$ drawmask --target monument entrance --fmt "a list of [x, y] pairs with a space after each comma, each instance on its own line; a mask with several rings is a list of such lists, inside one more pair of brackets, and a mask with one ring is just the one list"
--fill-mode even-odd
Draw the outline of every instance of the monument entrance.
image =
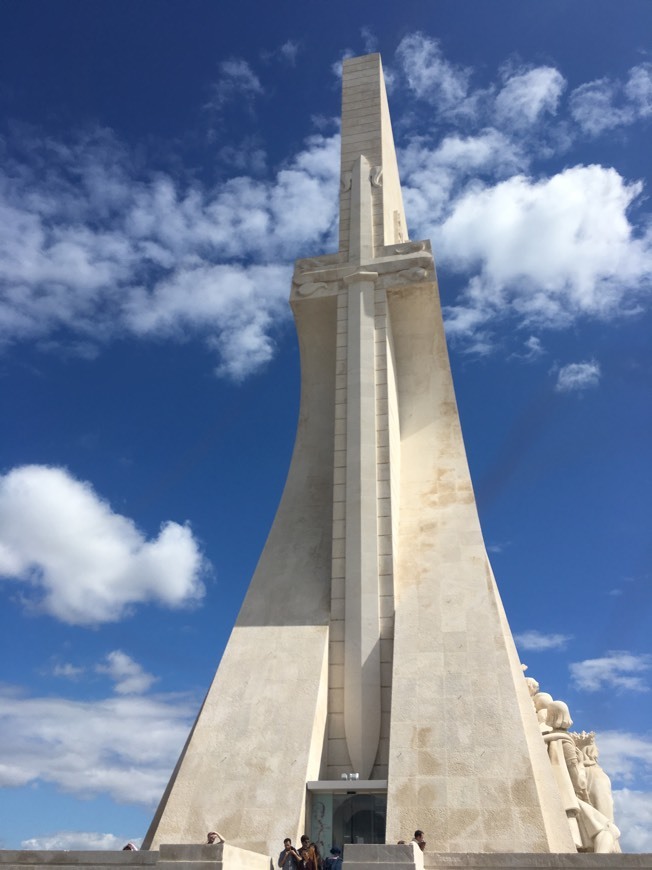
[[338, 783], [318, 782], [308, 784], [308, 804], [307, 817], [311, 820], [307, 830], [311, 840], [317, 844], [322, 855], [327, 855], [332, 844], [337, 844], [341, 847], [350, 844], [385, 844], [387, 800], [387, 783], [382, 781], [370, 781], [364, 782], [343, 780]]

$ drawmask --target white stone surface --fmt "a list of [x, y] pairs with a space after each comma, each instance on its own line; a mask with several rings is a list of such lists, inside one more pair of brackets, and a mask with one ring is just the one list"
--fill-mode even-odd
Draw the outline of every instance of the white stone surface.
[[345, 847], [343, 855], [343, 863], [347, 870], [372, 870], [372, 868], [404, 868], [404, 870], [423, 870], [424, 864], [424, 856], [416, 843], [411, 842], [399, 845], [350, 844]]
[[283, 838], [303, 833], [307, 780], [337, 779], [343, 771], [388, 780], [387, 842], [408, 839], [416, 828], [424, 829], [430, 848], [443, 852], [563, 852], [575, 849], [484, 546], [457, 413], [430, 243], [408, 242], [390, 121], [379, 55], [344, 61], [339, 252], [296, 262], [291, 298], [301, 347], [302, 395], [297, 440], [281, 505], [220, 667], [145, 843], [200, 842], [208, 830], [218, 828], [230, 844], [268, 854], [280, 851]]
[[[121, 868], [156, 868], [160, 870], [251, 870], [270, 870], [270, 857], [251, 853], [241, 856], [239, 865], [230, 864], [228, 855], [214, 855], [205, 860], [205, 846], [183, 846], [184, 851], [177, 852], [177, 846], [168, 847], [176, 857], [168, 861], [159, 852], [53, 851], [18, 851], [0, 850], [0, 867], [4, 870], [42, 870], [49, 867], [61, 870], [117, 870]], [[522, 853], [430, 853], [426, 851], [423, 858], [425, 870], [652, 870], [652, 854], [636, 854], [600, 855], [590, 853], [554, 853], [544, 854]], [[361, 861], [356, 861], [355, 850], [362, 850], [360, 857], [367, 857], [365, 867], [385, 870], [392, 866], [420, 869], [416, 864], [410, 864], [410, 853], [393, 856], [392, 850], [408, 850], [413, 847], [408, 846], [350, 846], [351, 858], [345, 856], [344, 869], [363, 870]], [[244, 864], [245, 856], [251, 856], [251, 865]]]
[[326, 718], [328, 687], [328, 626], [330, 614], [330, 588], [333, 473], [334, 383], [336, 314], [335, 299], [320, 299], [296, 312], [304, 377], [298, 432], [289, 475], [277, 515], [219, 669], [146, 838], [145, 847], [157, 848], [160, 843], [203, 843], [209, 830], [218, 829], [230, 844], [271, 855], [287, 835], [294, 840], [304, 831], [305, 782], [319, 777]]

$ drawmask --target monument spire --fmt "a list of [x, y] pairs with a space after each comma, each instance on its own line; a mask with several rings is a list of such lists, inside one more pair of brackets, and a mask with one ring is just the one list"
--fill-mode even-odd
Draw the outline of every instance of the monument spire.
[[146, 837], [145, 844], [201, 842], [207, 830], [218, 829], [233, 844], [271, 855], [287, 835], [294, 839], [306, 830], [328, 850], [333, 842], [397, 842], [419, 828], [428, 831], [429, 850], [444, 852], [572, 852], [575, 848], [483, 542], [455, 399], [430, 242], [408, 241], [397, 165], [379, 54], [344, 61], [339, 251], [296, 262], [291, 294], [301, 356], [302, 386], [298, 431], [285, 490], [268, 539], [216, 675]]
[[[364, 780], [370, 777], [378, 749], [381, 717], [381, 688], [378, 488], [377, 465], [378, 401], [375, 372], [377, 365], [376, 330], [377, 304], [384, 308], [386, 299], [376, 297], [377, 272], [367, 267], [389, 233], [393, 242], [394, 227], [401, 222], [393, 213], [403, 213], [397, 166], [380, 58], [378, 54], [346, 61], [343, 75], [340, 216], [341, 251], [351, 268], [344, 278], [346, 290], [339, 304], [338, 331], [342, 348], [346, 337], [346, 354], [339, 352], [337, 364], [346, 371], [346, 404], [341, 417], [346, 420], [346, 473], [344, 477], [345, 544], [344, 573], [344, 727], [350, 765]], [[394, 178], [399, 200], [387, 204], [383, 177], [386, 169], [388, 180]]]
[[340, 238], [339, 248], [353, 263], [358, 251], [352, 247], [353, 220], [357, 217], [352, 179], [356, 162], [362, 157], [368, 162], [373, 204], [371, 225], [372, 235], [368, 242], [377, 245], [386, 245], [407, 240], [405, 221], [398, 167], [380, 55], [372, 54], [361, 57], [346, 59], [343, 64], [341, 139]]

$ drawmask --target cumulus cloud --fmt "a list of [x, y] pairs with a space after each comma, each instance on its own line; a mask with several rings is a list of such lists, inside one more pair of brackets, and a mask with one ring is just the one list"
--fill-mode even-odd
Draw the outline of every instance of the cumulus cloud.
[[560, 368], [557, 374], [557, 380], [555, 389], [560, 392], [574, 392], [597, 386], [600, 380], [601, 374], [600, 365], [595, 361], [587, 361], [589, 362], [572, 363]]
[[421, 237], [432, 235], [438, 226], [450, 213], [451, 206], [471, 179], [486, 178], [505, 178], [526, 167], [527, 159], [522, 149], [504, 135], [492, 128], [487, 128], [474, 135], [448, 134], [434, 147], [421, 140], [415, 139], [398, 153], [403, 181], [403, 199], [411, 228]]
[[[289, 316], [287, 300], [292, 259], [336, 248], [339, 136], [314, 135], [272, 175], [267, 174], [265, 150], [257, 139], [221, 143], [220, 156], [237, 175], [213, 187], [162, 172], [148, 174], [111, 134], [100, 130], [63, 142], [26, 134], [5, 154], [0, 172], [0, 345], [22, 339], [39, 341], [42, 347], [75, 346], [90, 354], [117, 335], [201, 340], [215, 352], [217, 373], [239, 381], [267, 364], [274, 353], [280, 328]], [[472, 88], [473, 69], [450, 63], [438, 41], [418, 32], [402, 38], [392, 68], [397, 83], [433, 107], [432, 117], [394, 117], [406, 140], [399, 154], [408, 222], [414, 237], [432, 237], [439, 262], [465, 279], [465, 290], [446, 313], [448, 333], [476, 353], [489, 353], [495, 346], [494, 328], [508, 317], [527, 330], [568, 326], [582, 317], [611, 317], [638, 311], [652, 281], [652, 234], [630, 224], [629, 214], [644, 187], [603, 166], [573, 166], [551, 177], [535, 177], [531, 167], [538, 156], [552, 153], [565, 123], [559, 116], [566, 81], [560, 71], [549, 66], [511, 68], [483, 89]], [[260, 96], [263, 84], [244, 60], [235, 58], [221, 64], [214, 100], [220, 107], [236, 95]], [[650, 64], [641, 64], [621, 86], [622, 98], [642, 118], [652, 108]], [[571, 101], [577, 113], [582, 102], [577, 88]], [[282, 48], [290, 61], [295, 45], [290, 40]]]
[[115, 690], [119, 695], [132, 694], [142, 694], [148, 690], [157, 678], [143, 670], [142, 666], [121, 650], [115, 650], [106, 655], [105, 662], [96, 666], [96, 671], [109, 676], [115, 683]]
[[153, 806], [158, 801], [185, 740], [197, 705], [197, 700], [182, 696], [138, 696], [112, 697], [94, 701], [80, 701], [57, 697], [29, 697], [3, 686], [0, 690], [0, 787], [18, 787], [42, 781], [78, 797], [88, 797], [103, 793], [120, 802]]
[[647, 692], [650, 688], [647, 679], [648, 674], [652, 667], [652, 656], [645, 654], [637, 655], [622, 651], [609, 652], [604, 657], [571, 663], [569, 667], [573, 684], [578, 690], [593, 692], [610, 688], [640, 692]]
[[514, 639], [518, 647], [523, 650], [532, 651], [541, 651], [560, 650], [565, 649], [572, 636], [561, 634], [546, 634], [536, 630], [530, 630], [514, 634]]
[[[533, 175], [532, 168], [538, 157], [548, 157], [567, 148], [577, 133], [562, 112], [566, 79], [555, 66], [505, 67], [500, 79], [481, 88], [473, 87], [473, 69], [450, 63], [439, 42], [420, 32], [403, 37], [396, 54], [397, 75], [415, 97], [432, 105], [435, 113], [426, 126], [422, 114], [402, 119], [403, 129], [411, 131], [410, 142], [399, 153], [408, 223], [415, 237], [431, 237], [440, 265], [466, 279], [466, 288], [445, 311], [447, 334], [475, 354], [490, 354], [497, 344], [496, 329], [508, 319], [524, 329], [565, 328], [583, 318], [610, 318], [639, 312], [649, 297], [652, 274], [652, 233], [643, 224], [639, 230], [630, 220], [634, 204], [642, 201], [643, 183], [626, 179], [614, 169], [598, 165], [570, 167], [550, 177]], [[634, 68], [622, 89], [640, 117], [645, 115], [650, 97], [650, 64]], [[531, 335], [534, 345], [514, 358], [535, 359], [541, 352], [540, 339]], [[440, 126], [463, 127], [464, 133], [448, 132], [439, 142], [433, 138]]]
[[586, 133], [595, 136], [611, 129], [630, 124], [638, 120], [652, 117], [652, 63], [645, 63], [631, 68], [627, 81], [605, 78], [598, 79], [580, 86], [573, 91], [570, 97], [570, 110], [574, 119]]
[[520, 174], [492, 186], [472, 185], [452, 203], [448, 217], [432, 230], [440, 260], [456, 271], [473, 274], [458, 304], [447, 309], [447, 329], [455, 338], [481, 331], [490, 320], [498, 321], [512, 315], [522, 324], [543, 327], [564, 327], [583, 316], [608, 318], [639, 310], [640, 301], [649, 292], [652, 276], [652, 238], [649, 233], [637, 238], [626, 212], [642, 190], [641, 183], [628, 183], [613, 169], [597, 166], [575, 166], [538, 182]]
[[109, 833], [70, 831], [61, 831], [50, 835], [26, 839], [21, 842], [21, 848], [27, 850], [49, 851], [54, 850], [79, 850], [83, 851], [106, 850], [122, 850], [123, 846], [129, 841], [140, 847], [143, 838], [122, 837]]
[[148, 541], [130, 519], [117, 513], [95, 493], [91, 485], [73, 478], [65, 469], [33, 465], [19, 467], [0, 477], [0, 576], [22, 581], [26, 603], [66, 623], [90, 625], [120, 619], [135, 604], [151, 602], [174, 608], [198, 601], [203, 595], [202, 574], [205, 568], [203, 557], [189, 527], [170, 521], [163, 524], [157, 538]]
[[135, 169], [129, 156], [107, 132], [97, 131], [69, 145], [24, 135], [16, 156], [7, 155], [0, 173], [0, 345], [22, 339], [48, 341], [53, 346], [65, 330], [87, 345], [99, 345], [123, 334], [184, 339], [192, 335], [205, 340], [218, 356], [217, 372], [228, 377], [243, 378], [265, 364], [274, 352], [275, 331], [289, 316], [288, 298], [292, 259], [303, 252], [310, 253], [335, 240], [339, 162], [339, 136], [315, 136], [270, 179], [257, 179], [247, 175], [232, 178], [214, 189], [174, 180], [164, 172], [148, 178]]

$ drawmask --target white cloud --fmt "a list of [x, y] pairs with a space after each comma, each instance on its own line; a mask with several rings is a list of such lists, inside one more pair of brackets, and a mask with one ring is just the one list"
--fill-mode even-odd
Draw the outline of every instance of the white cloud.
[[[406, 211], [413, 237], [431, 237], [440, 264], [466, 278], [466, 288], [445, 312], [448, 336], [463, 341], [465, 350], [483, 356], [496, 348], [495, 328], [508, 318], [524, 329], [565, 328], [586, 317], [607, 319], [638, 313], [649, 295], [652, 278], [652, 234], [649, 228], [636, 231], [628, 216], [630, 208], [643, 192], [643, 182], [629, 182], [614, 169], [596, 165], [570, 167], [551, 177], [536, 178], [526, 175], [536, 157], [549, 157], [568, 148], [576, 131], [560, 113], [561, 99], [567, 84], [562, 72], [550, 65], [504, 71], [502, 83], [472, 88], [472, 69], [449, 63], [439, 42], [418, 32], [403, 38], [396, 53], [397, 69], [414, 96], [431, 103], [436, 111], [431, 123], [461, 124], [466, 134], [449, 134], [436, 145], [424, 131], [423, 116], [402, 118], [402, 128], [414, 130], [411, 143], [399, 153]], [[652, 111], [652, 64], [634, 68], [622, 90], [639, 118]], [[535, 344], [514, 357], [533, 360], [543, 351], [539, 338], [531, 337]]]
[[652, 64], [646, 63], [631, 68], [627, 82], [606, 78], [598, 79], [580, 86], [573, 91], [570, 97], [570, 107], [573, 118], [589, 135], [598, 135], [607, 130], [633, 123], [638, 120], [652, 117]]
[[536, 630], [530, 630], [514, 634], [514, 639], [518, 647], [523, 650], [532, 651], [539, 651], [560, 650], [565, 649], [568, 643], [573, 638], [569, 635], [559, 634], [545, 634]]
[[346, 59], [356, 56], [356, 53], [351, 49], [344, 49], [340, 58], [331, 64], [331, 71], [338, 81], [338, 83], [341, 83], [343, 64]]
[[280, 56], [292, 66], [296, 65], [296, 59], [299, 49], [299, 45], [296, 41], [288, 40], [281, 45], [278, 51]]
[[366, 54], [377, 52], [379, 48], [378, 38], [370, 26], [363, 26], [360, 31], [360, 34], [363, 42], [364, 50]]
[[27, 850], [49, 851], [54, 850], [79, 850], [83, 851], [108, 850], [122, 850], [123, 846], [129, 841], [140, 847], [143, 838], [120, 837], [110, 833], [67, 831], [61, 831], [54, 834], [22, 840], [21, 848]]
[[[163, 172], [147, 176], [135, 166], [135, 158], [106, 131], [95, 131], [66, 144], [26, 133], [0, 171], [0, 345], [19, 340], [38, 340], [43, 348], [74, 347], [89, 354], [116, 336], [131, 334], [173, 339], [200, 338], [216, 353], [216, 372], [239, 381], [266, 364], [274, 353], [279, 327], [288, 317], [290, 261], [296, 257], [336, 248], [339, 136], [314, 136], [272, 176], [264, 179], [266, 154], [259, 141], [243, 139], [241, 147], [222, 142], [221, 159], [242, 174], [212, 188], [194, 181], [180, 181]], [[509, 316], [528, 329], [568, 326], [583, 316], [609, 317], [638, 310], [652, 275], [652, 235], [636, 235], [627, 210], [642, 191], [641, 183], [629, 183], [614, 170], [599, 166], [576, 166], [539, 181], [526, 175], [535, 156], [546, 147], [536, 123], [555, 114], [565, 82], [560, 72], [549, 65], [504, 74], [502, 86], [471, 90], [471, 69], [450, 64], [437, 41], [419, 33], [403, 37], [396, 55], [397, 79], [407, 83], [415, 95], [437, 106], [433, 119], [465, 123], [464, 134], [450, 133], [435, 144], [416, 134], [400, 153], [406, 210], [413, 237], [432, 237], [440, 264], [458, 271], [468, 283], [456, 306], [447, 309], [447, 331], [476, 353], [489, 353], [495, 344], [492, 325]], [[263, 92], [260, 81], [244, 60], [234, 59], [222, 63], [217, 102], [239, 93], [255, 96]], [[649, 64], [633, 69], [622, 91], [641, 117], [651, 108]]]
[[109, 135], [100, 131], [71, 145], [33, 138], [19, 142], [18, 152], [31, 155], [29, 165], [22, 158], [8, 159], [0, 173], [0, 345], [22, 339], [38, 339], [55, 347], [61, 330], [71, 330], [85, 347], [126, 333], [182, 338], [196, 334], [217, 351], [219, 373], [241, 379], [266, 363], [273, 353], [275, 329], [289, 317], [290, 262], [295, 256], [335, 244], [339, 166], [339, 136], [314, 136], [270, 181], [241, 175], [211, 190], [193, 183], [181, 184], [162, 172], [149, 179], [140, 176], [129, 157]]
[[157, 284], [153, 291], [134, 290], [124, 308], [124, 322], [133, 333], [141, 335], [182, 336], [187, 329], [202, 334], [206, 324], [219, 323], [219, 331], [206, 339], [209, 345], [217, 350], [220, 361], [216, 371], [239, 381], [268, 362], [274, 354], [274, 343], [270, 333], [274, 325], [286, 316], [288, 289], [291, 278], [290, 267], [273, 265], [244, 267], [238, 264], [221, 264], [216, 266], [204, 265], [178, 270]]
[[[555, 115], [567, 81], [555, 67], [543, 66], [510, 70], [499, 87], [492, 83], [484, 88], [471, 88], [472, 68], [451, 63], [446, 57], [438, 40], [417, 32], [403, 38], [396, 51], [396, 59], [401, 76], [414, 96], [432, 105], [436, 110], [435, 123], [442, 121], [476, 126], [493, 125], [512, 135], [524, 135], [546, 116]], [[531, 149], [542, 143], [533, 140], [530, 144]]]
[[433, 233], [438, 223], [448, 215], [451, 203], [468, 179], [486, 176], [496, 178], [506, 177], [526, 167], [527, 159], [523, 151], [503, 134], [492, 128], [486, 128], [475, 135], [463, 136], [459, 134], [449, 134], [434, 148], [415, 138], [406, 148], [399, 150], [399, 161], [403, 183], [403, 198], [410, 227], [422, 238]]
[[508, 542], [496, 542], [487, 544], [487, 548], [488, 552], [492, 553], [499, 554], [505, 551], [509, 547], [511, 542], [507, 541]]
[[0, 576], [22, 581], [26, 586], [25, 597], [37, 608], [69, 624], [95, 624], [119, 619], [136, 603], [155, 602], [171, 608], [197, 601], [203, 594], [201, 575], [205, 566], [202, 555], [189, 527], [173, 522], [164, 523], [157, 538], [148, 541], [130, 519], [112, 511], [111, 507], [97, 496], [90, 484], [78, 481], [63, 469], [33, 465], [19, 467], [0, 477]]
[[495, 99], [495, 111], [499, 122], [508, 126], [520, 129], [533, 125], [545, 114], [556, 114], [559, 101], [566, 84], [565, 80], [559, 71], [552, 67], [538, 67], [510, 75]]
[[458, 134], [451, 134], [445, 137], [431, 156], [435, 163], [441, 166], [447, 166], [459, 173], [464, 173], [468, 175], [487, 172], [498, 175], [510, 173], [524, 165], [525, 157], [516, 144], [494, 128], [487, 128], [472, 136], [462, 136]]
[[634, 67], [630, 70], [629, 77], [624, 89], [627, 98], [634, 109], [638, 118], [648, 118], [652, 116], [652, 63], [647, 63]]
[[220, 74], [219, 78], [212, 88], [212, 96], [205, 108], [220, 110], [228, 103], [236, 99], [250, 101], [263, 93], [263, 87], [258, 77], [251, 68], [247, 61], [241, 58], [233, 58], [220, 63]]
[[573, 683], [578, 690], [592, 692], [611, 688], [641, 692], [647, 692], [650, 688], [646, 680], [648, 673], [652, 668], [652, 656], [644, 654], [637, 655], [622, 651], [609, 652], [604, 657], [576, 662], [569, 665]]
[[300, 43], [291, 39], [288, 39], [276, 49], [270, 51], [266, 50], [262, 51], [260, 56], [266, 62], [277, 60], [292, 67], [296, 66], [296, 60], [301, 48]]
[[259, 176], [265, 173], [267, 168], [267, 154], [256, 137], [252, 136], [243, 138], [239, 141], [232, 141], [224, 144], [216, 153], [217, 158], [225, 165], [241, 173], [245, 173], [255, 176]]
[[652, 793], [623, 788], [613, 790], [615, 820], [622, 833], [620, 841], [623, 851], [641, 853], [652, 853]]
[[78, 679], [84, 672], [84, 668], [76, 666], [70, 663], [65, 663], [63, 664], [58, 664], [54, 666], [52, 672], [53, 676], [74, 680]]
[[652, 740], [647, 736], [617, 731], [604, 731], [597, 734], [597, 742], [600, 755], [600, 763], [613, 779], [626, 783], [644, 782], [652, 777]]
[[449, 205], [449, 216], [439, 225], [430, 227], [440, 261], [460, 272], [474, 272], [458, 305], [447, 309], [447, 330], [456, 337], [483, 330], [488, 322], [515, 316], [521, 324], [542, 327], [564, 327], [583, 316], [614, 317], [639, 310], [641, 300], [649, 292], [652, 276], [652, 235], [636, 238], [626, 212], [643, 188], [640, 183], [627, 184], [615, 170], [597, 166], [575, 166], [540, 182], [518, 175], [490, 187], [474, 183]]
[[144, 671], [142, 666], [125, 653], [118, 649], [107, 654], [105, 662], [96, 666], [96, 672], [106, 674], [115, 682], [115, 691], [120, 695], [145, 693], [158, 678]]
[[516, 352], [511, 355], [514, 358], [521, 359], [528, 362], [538, 359], [546, 353], [540, 338], [536, 336], [531, 335], [523, 342], [524, 350], [520, 353]]
[[542, 346], [541, 340], [535, 336], [530, 336], [525, 342], [525, 344], [527, 351], [530, 356], [539, 356], [545, 352]]
[[185, 696], [117, 697], [85, 702], [56, 697], [38, 698], [25, 697], [5, 687], [0, 689], [0, 787], [18, 787], [41, 781], [51, 784], [65, 792], [82, 798], [104, 793], [119, 802], [153, 806], [159, 800], [188, 732], [198, 702]]
[[419, 32], [403, 37], [396, 51], [396, 58], [409, 87], [417, 97], [437, 106], [438, 112], [456, 114], [465, 109], [465, 102], [468, 95], [471, 70], [451, 63], [445, 58], [438, 41]]
[[559, 369], [555, 389], [560, 392], [566, 392], [579, 391], [597, 386], [600, 380], [601, 374], [600, 365], [595, 361], [588, 361], [586, 362], [574, 363], [568, 364]]

